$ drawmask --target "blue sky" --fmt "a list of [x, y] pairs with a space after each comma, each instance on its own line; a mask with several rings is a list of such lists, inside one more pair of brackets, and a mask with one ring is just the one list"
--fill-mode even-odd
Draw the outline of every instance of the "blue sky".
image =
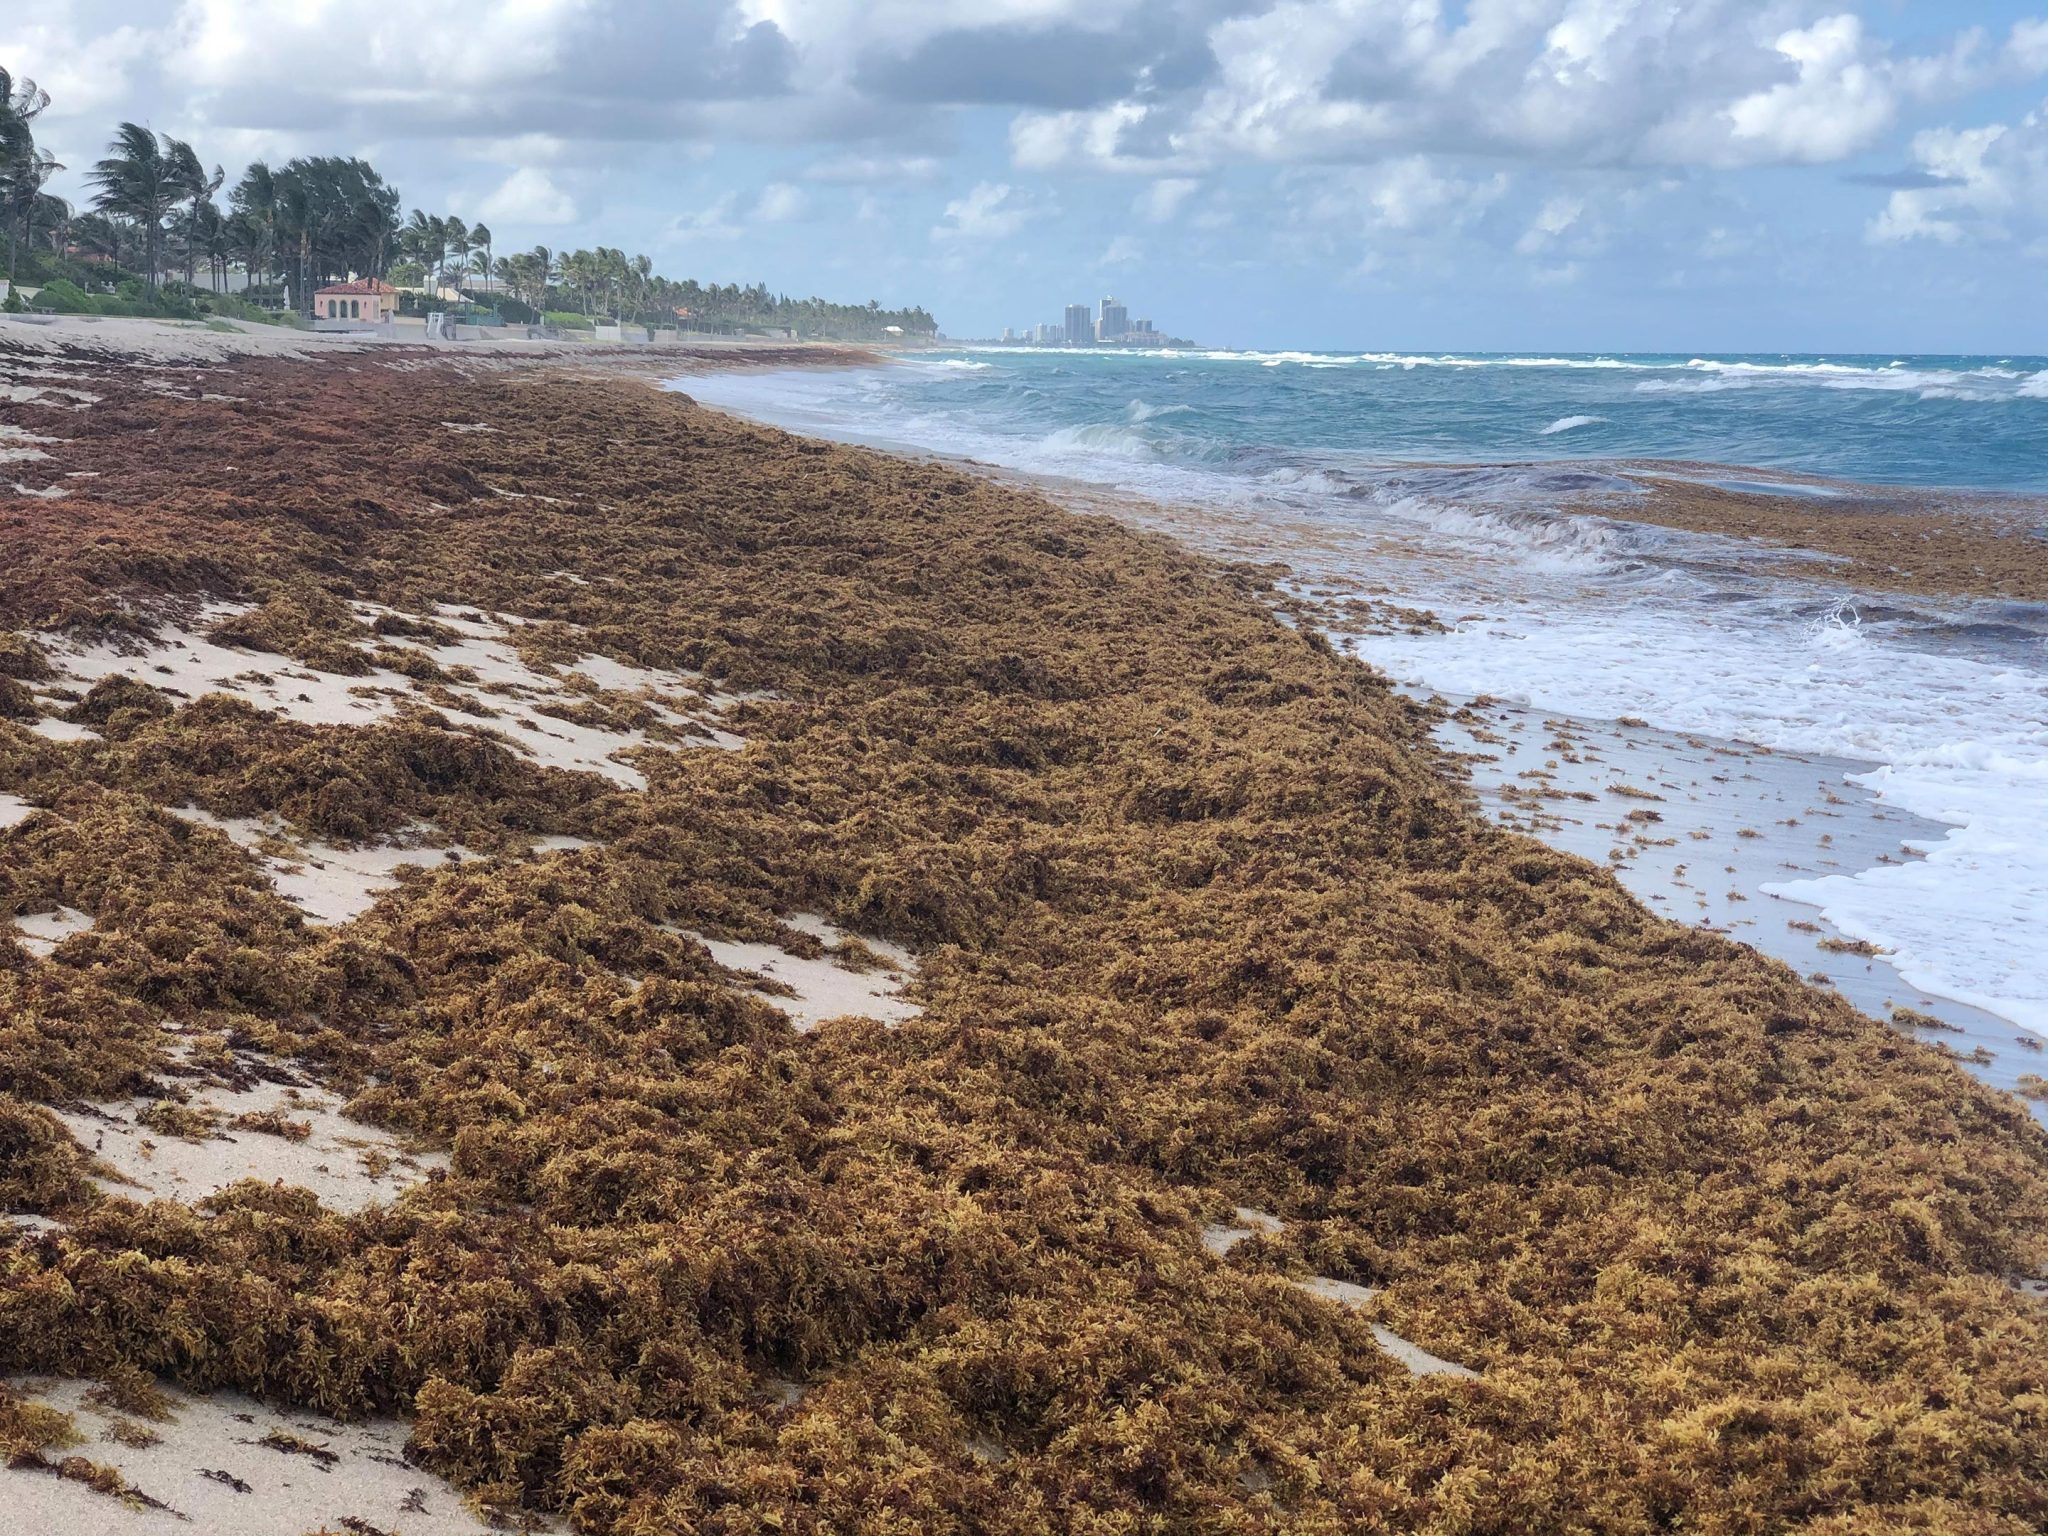
[[[319, 151], [365, 154], [418, 206], [489, 221], [500, 248], [605, 244], [648, 253], [669, 274], [930, 307], [954, 336], [1057, 318], [1061, 304], [1115, 293], [1164, 329], [1218, 344], [1271, 347], [2048, 352], [2048, 0], [1340, 0], [1242, 4], [1221, 0], [478, 0], [429, 13], [324, 0], [45, 0], [0, 18], [0, 63], [53, 92], [43, 136], [72, 168], [85, 166], [124, 116], [189, 139], [210, 164]], [[56, 188], [83, 195], [76, 168]]]

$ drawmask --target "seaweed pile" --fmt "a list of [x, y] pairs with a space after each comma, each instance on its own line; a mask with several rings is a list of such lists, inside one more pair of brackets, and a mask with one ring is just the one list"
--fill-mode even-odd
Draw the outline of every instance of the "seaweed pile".
[[[35, 478], [66, 495], [0, 498], [1, 785], [27, 812], [0, 831], [0, 915], [75, 910], [92, 921], [34, 955], [0, 922], [0, 1198], [39, 1221], [0, 1248], [0, 1371], [227, 1389], [340, 1417], [409, 1415], [413, 1456], [495, 1512], [541, 1511], [583, 1532], [2034, 1532], [2048, 1524], [2048, 1305], [2014, 1281], [2048, 1272], [2048, 1140], [2015, 1103], [1747, 948], [1649, 915], [1603, 871], [1482, 823], [1412, 705], [1276, 611], [1272, 572], [1207, 564], [1161, 540], [963, 474], [744, 426], [632, 381], [391, 357], [227, 363], [164, 380], [80, 360], [65, 369], [90, 406], [0, 405], [0, 419], [48, 438]], [[336, 674], [418, 640], [359, 612], [520, 616], [534, 651], [703, 675], [728, 697], [738, 751], [676, 738], [632, 753], [640, 784], [548, 764], [431, 703], [342, 726], [154, 686], [139, 639], [219, 601], [241, 605], [216, 642]], [[281, 1071], [444, 1162], [394, 1198], [342, 1212], [289, 1185], [244, 1180], [193, 1204], [129, 1199], [51, 1111], [144, 1098], [164, 1135], [207, 1135], [209, 1093]], [[799, 912], [917, 953], [914, 1015], [797, 1026], [694, 936], [818, 952]], [[353, 921], [309, 924], [250, 850], [191, 812], [348, 846], [427, 826], [482, 856], [413, 867]], [[67, 691], [51, 673], [59, 637], [139, 642], [136, 672]], [[20, 1458], [58, 1439], [29, 1403], [0, 1397], [0, 1439]], [[1469, 1370], [1415, 1373], [1381, 1347], [1376, 1327]], [[1240, 1206], [1272, 1217], [1203, 1241]]]

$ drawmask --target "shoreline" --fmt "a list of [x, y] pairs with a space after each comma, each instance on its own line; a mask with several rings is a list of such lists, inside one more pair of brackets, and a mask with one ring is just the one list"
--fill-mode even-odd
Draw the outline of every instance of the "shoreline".
[[[1741, 944], [1656, 918], [1599, 867], [1482, 821], [1418, 707], [1286, 612], [1275, 576], [966, 472], [788, 435], [577, 367], [358, 355], [330, 368], [260, 357], [185, 375], [65, 364], [13, 383], [0, 419], [37, 439], [27, 470], [65, 495], [0, 497], [0, 829], [3, 1130], [21, 1148], [0, 1367], [13, 1379], [107, 1377], [140, 1402], [153, 1376], [407, 1429], [406, 1459], [487, 1507], [619, 1529], [676, 1527], [715, 1505], [785, 1529], [912, 1522], [1026, 1536], [1073, 1517], [1108, 1525], [1433, 1529], [1455, 1479], [1458, 1518], [1519, 1530], [1597, 1503], [1617, 1532], [1810, 1513], [1886, 1522], [1934, 1498], [1982, 1523], [2047, 1513], [2048, 1466], [1997, 1393], [1947, 1397], [1939, 1436], [1902, 1436], [1897, 1479], [1863, 1493], [1855, 1427], [1963, 1381], [2030, 1381], [2048, 1369], [2048, 1311], [2022, 1284], [2048, 1275], [2048, 1138], [2021, 1107]], [[92, 1488], [112, 1530], [129, 1517], [62, 1389], [53, 1415], [0, 1391], [15, 1496]], [[177, 1153], [178, 1196], [147, 1205], [56, 1116], [116, 1104]], [[365, 1205], [345, 1210], [283, 1183], [276, 1144], [328, 1146], [342, 1117], [364, 1124]], [[1741, 1455], [1779, 1480], [1730, 1484], [1722, 1440], [1687, 1428], [1746, 1401]], [[193, 1514], [237, 1496], [202, 1477], [177, 1489]], [[347, 903], [298, 895], [362, 875]]]
[[[1539, 459], [1389, 460], [1381, 470], [1432, 473], [1547, 468], [1620, 477], [1639, 493], [1565, 494], [1548, 513], [1559, 518], [1580, 518], [1727, 538], [1764, 552], [1815, 557], [1817, 579], [1832, 579], [1871, 591], [1947, 599], [2048, 606], [2048, 496], [2035, 493], [1879, 484], [1733, 462], [1589, 455]], [[968, 467], [1026, 487], [1062, 489], [1062, 494], [1174, 506], [1173, 502], [1057, 474], [1015, 468], [969, 455], [930, 449], [877, 432], [848, 440], [882, 451]], [[736, 406], [715, 406], [741, 419], [776, 425]], [[820, 365], [856, 369], [874, 364], [852, 358]], [[1228, 509], [1204, 506], [1207, 515], [1231, 516]]]
[[[1066, 508], [1166, 534], [1217, 558], [1280, 573], [1300, 622], [1322, 624], [1339, 644], [1384, 670], [1398, 668], [1398, 660], [1361, 641], [1359, 615], [1366, 631], [1422, 630], [1440, 621], [1355, 565], [1332, 576], [1343, 560], [1332, 524], [1312, 515], [1222, 504], [1159, 500], [1097, 483], [928, 450], [875, 433], [863, 436], [864, 445], [914, 461], [962, 468], [1049, 498]], [[1759, 948], [1807, 975], [1843, 983], [1858, 1005], [1878, 1019], [1932, 1017], [1938, 1025], [1900, 1024], [1906, 1037], [1934, 1041], [1927, 1029], [1957, 1031], [1966, 1068], [2002, 1090], [2039, 1071], [2033, 1048], [2040, 1033], [2015, 1016], [1905, 979], [1871, 954], [1863, 936], [1837, 927], [1818, 907], [1819, 898], [1761, 891], [1765, 877], [1750, 874], [1741, 899], [1794, 908], [1765, 931], [1715, 894], [1710, 923], [1734, 921]], [[1827, 487], [1849, 509], [1882, 501], [1893, 510], [1868, 515], [1897, 521], [1916, 495], [1810, 476], [1678, 460], [1558, 461], [1643, 476], [1689, 515], [1682, 518], [1613, 494], [1554, 515], [1676, 529], [1729, 543], [1694, 557], [1736, 569], [1748, 554], [1832, 555], [1818, 544], [1771, 544], [1751, 536], [1740, 522], [1700, 515], [1700, 508], [1790, 499], [1725, 491], [1703, 482], [1708, 475]], [[1695, 824], [1689, 862], [1729, 870], [1773, 865], [1772, 880], [1821, 880], [1844, 872], [1843, 848], [1815, 850], [1775, 824], [1778, 815], [1761, 826]], [[1893, 587], [1966, 605], [1986, 601], [1982, 571], [1969, 564], [1975, 545], [1966, 539], [1950, 547], [1927, 545], [1926, 579], [1899, 579]], [[1895, 818], [1916, 831], [1921, 846], [1905, 846], [1899, 836], [1881, 835], [1868, 849], [1881, 866], [1920, 860], [1952, 830], [1944, 823], [1876, 807], [1869, 790], [1844, 780], [1815, 794], [1870, 805], [1878, 823]], [[1630, 751], [1661, 748], [1674, 773], [1686, 767], [1686, 740], [1700, 745], [1701, 731], [1657, 731], [1639, 723], [1587, 717], [1572, 721], [1574, 731], [1621, 735]], [[1656, 860], [1622, 867], [1634, 892], [1664, 916], [1681, 917], [1700, 897], [1684, 878], [1651, 880], [1642, 871], [1664, 867]], [[1784, 576], [1850, 603], [1865, 596], [1847, 583], [1863, 566], [1840, 559], [1786, 567]], [[1716, 753], [1739, 753], [1752, 765], [1773, 766], [1788, 755], [1750, 741], [1707, 734]], [[1529, 729], [1515, 735], [1507, 750], [1541, 755], [1549, 711], [1525, 711]], [[1523, 824], [1482, 772], [1474, 775], [1474, 793], [1507, 826]], [[1559, 846], [1601, 862], [1609, 850], [1599, 839], [1552, 838]], [[1447, 718], [1439, 737], [1456, 757], [1470, 758], [1473, 747]], [[1411, 697], [1453, 711], [1433, 687], [1404, 684]], [[1816, 511], [1784, 516], [1836, 517], [1834, 499]], [[2000, 498], [1948, 492], [1950, 499], [1984, 504]], [[1878, 763], [1843, 759], [1842, 770], [1868, 771]], [[1608, 809], [1617, 821], [1639, 808], [1623, 802]], [[2048, 1101], [2034, 1099], [2033, 1114], [2048, 1121]], [[743, 411], [713, 404], [736, 419], [754, 420]], [[1680, 482], [1681, 470], [1700, 479]]]

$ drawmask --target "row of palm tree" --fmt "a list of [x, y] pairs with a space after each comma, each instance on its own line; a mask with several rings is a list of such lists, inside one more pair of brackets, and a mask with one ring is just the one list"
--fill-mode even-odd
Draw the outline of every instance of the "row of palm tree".
[[459, 217], [431, 215], [415, 209], [401, 232], [401, 251], [420, 266], [436, 292], [445, 285], [451, 272], [459, 279], [473, 270], [487, 278], [493, 273], [492, 255], [493, 237], [488, 227], [481, 223], [471, 226]]
[[132, 220], [143, 233], [144, 272], [150, 292], [157, 292], [161, 272], [166, 220], [182, 208], [196, 222], [201, 204], [210, 207], [225, 178], [219, 165], [208, 172], [190, 144], [134, 123], [121, 123], [106, 158], [98, 161], [86, 179], [96, 188], [95, 205], [101, 212]]
[[659, 276], [650, 258], [607, 247], [556, 253], [543, 246], [499, 259], [488, 227], [416, 209], [402, 223], [400, 194], [362, 159], [319, 156], [250, 164], [228, 192], [226, 210], [216, 201], [228, 181], [220, 165], [208, 169], [190, 143], [126, 121], [86, 178], [94, 191], [92, 211], [78, 214], [43, 189], [59, 166], [35, 144], [31, 123], [50, 101], [47, 93], [0, 70], [0, 220], [6, 221], [11, 279], [17, 241], [43, 234], [57, 254], [76, 251], [143, 274], [152, 295], [173, 272], [191, 289], [202, 261], [215, 292], [223, 291], [238, 266], [251, 282], [282, 289], [299, 313], [312, 313], [314, 291], [336, 277], [387, 276], [399, 260], [412, 263], [433, 293], [475, 275], [493, 300], [499, 287], [535, 314], [568, 311], [611, 319], [723, 329], [774, 327], [801, 335], [879, 337], [892, 328], [914, 334], [935, 332], [936, 324], [923, 308], [896, 310], [774, 295], [763, 285], [703, 285]]
[[24, 239], [32, 240], [39, 214], [54, 212], [49, 205], [58, 202], [42, 190], [52, 176], [64, 168], [35, 142], [32, 124], [51, 101], [48, 93], [26, 78], [17, 83], [8, 71], [0, 67], [0, 221], [5, 223], [8, 247], [8, 276], [10, 287], [15, 273], [18, 244]]

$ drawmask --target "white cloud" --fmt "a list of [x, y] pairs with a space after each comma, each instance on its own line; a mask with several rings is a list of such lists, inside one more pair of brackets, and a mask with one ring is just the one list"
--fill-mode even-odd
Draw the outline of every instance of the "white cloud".
[[574, 199], [558, 187], [546, 171], [529, 166], [514, 171], [478, 205], [478, 215], [494, 224], [510, 226], [562, 226], [577, 222], [578, 212]]
[[0, 60], [19, 81], [32, 77], [53, 98], [38, 132], [44, 140], [59, 139], [67, 158], [83, 159], [85, 149], [100, 152], [113, 114], [128, 115], [135, 93], [135, 77], [146, 60], [162, 52], [164, 39], [152, 28], [124, 25], [96, 32], [80, 18], [71, 0], [54, 0], [48, 5], [11, 5], [0, 25]]
[[932, 156], [890, 156], [840, 155], [815, 162], [804, 171], [805, 178], [817, 181], [859, 183], [891, 181], [929, 181], [939, 172], [940, 162]]
[[1887, 74], [1866, 58], [1866, 44], [1860, 18], [1846, 14], [1828, 18], [1809, 28], [1785, 32], [1776, 42], [1777, 52], [1796, 67], [1796, 79], [1742, 97], [1727, 108], [1735, 140], [1754, 144], [1765, 159], [1815, 163], [1841, 159], [1870, 144], [1891, 121], [1897, 106], [1897, 95]]
[[1009, 184], [984, 182], [977, 184], [966, 196], [947, 202], [941, 223], [932, 228], [932, 239], [942, 242], [986, 242], [1007, 239], [1015, 235], [1034, 219], [1044, 216], [1048, 210], [1018, 195]]
[[726, 192], [709, 203], [678, 215], [672, 219], [665, 233], [665, 243], [694, 240], [723, 240], [737, 238], [743, 231], [734, 216], [737, 199], [736, 193]]
[[1083, 164], [1101, 170], [1155, 173], [1176, 168], [1174, 157], [1128, 153], [1122, 146], [1125, 134], [1145, 124], [1151, 109], [1136, 102], [1120, 102], [1106, 108], [1048, 113], [1023, 112], [1012, 123], [1010, 131], [1011, 156], [1017, 166], [1024, 169], [1049, 170]]
[[2006, 57], [2013, 67], [2025, 74], [2036, 75], [2048, 72], [2048, 18], [2022, 20], [2015, 24], [2007, 42]]
[[[1929, 54], [1900, 53], [1848, 10], [1821, 11], [1817, 0], [1475, 0], [1457, 13], [1435, 0], [1339, 5], [1320, 0], [1282, 0], [1261, 12], [1222, 19], [1206, 35], [1219, 67], [1211, 80], [1183, 95], [1153, 94], [1074, 111], [1021, 113], [1011, 124], [1010, 151], [1020, 169], [1079, 167], [1159, 175], [1245, 162], [1366, 162], [1415, 154], [1512, 156], [1554, 166], [1735, 166], [1829, 162], [1864, 150], [1894, 124], [1903, 106], [1960, 94], [1995, 73], [1979, 31], [1965, 28]], [[2048, 47], [2023, 25], [2004, 51], [2014, 61]]]
[[790, 183], [776, 182], [764, 187], [755, 205], [752, 217], [755, 223], [780, 223], [795, 219], [804, 211], [806, 200], [801, 190]]
[[1937, 128], [1916, 135], [1911, 156], [1930, 181], [1930, 185], [1896, 190], [1866, 232], [1874, 244], [1926, 240], [1952, 245], [1967, 239], [2000, 240], [2019, 237], [2048, 222], [2048, 102], [2013, 125], [1994, 124], [1970, 129]]
[[1165, 223], [1172, 219], [1189, 196], [1195, 192], [1199, 184], [1196, 179], [1175, 177], [1156, 180], [1134, 200], [1134, 211], [1153, 223]]
[[1548, 248], [1576, 224], [1584, 212], [1585, 204], [1582, 198], [1561, 194], [1548, 199], [1517, 243], [1516, 250], [1523, 255], [1534, 255]]
[[1100, 267], [1107, 267], [1133, 264], [1142, 259], [1142, 246], [1138, 240], [1128, 234], [1121, 234], [1114, 237], [1096, 263]]
[[594, 8], [585, 0], [484, 0], [468, 7], [366, 8], [332, 0], [181, 0], [174, 26], [180, 41], [170, 63], [202, 87], [233, 88], [276, 73], [279, 59], [302, 61], [292, 77], [309, 94], [435, 89], [445, 92], [499, 85], [551, 72], [571, 31]]
[[1429, 157], [1415, 154], [1347, 175], [1326, 184], [1310, 211], [1325, 222], [1359, 222], [1381, 233], [1442, 235], [1465, 227], [1509, 188], [1505, 174], [1469, 179], [1442, 169]]

